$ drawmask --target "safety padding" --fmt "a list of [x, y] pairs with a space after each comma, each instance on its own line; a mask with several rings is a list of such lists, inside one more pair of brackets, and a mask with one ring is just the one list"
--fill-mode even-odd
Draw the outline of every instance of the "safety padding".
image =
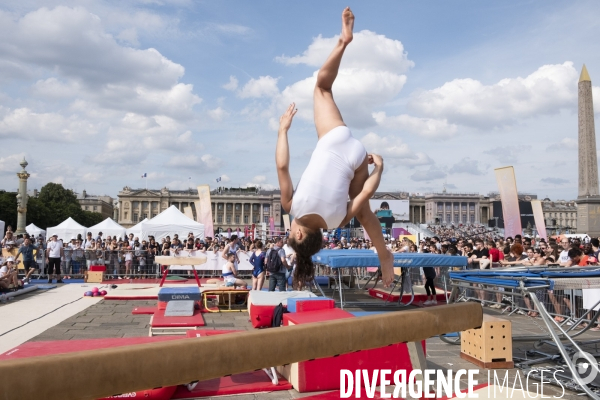
[[280, 303], [286, 308], [290, 298], [316, 298], [317, 296], [310, 292], [305, 291], [275, 292], [251, 291], [249, 295], [248, 304], [248, 309], [250, 317], [250, 320], [254, 328], [272, 327], [273, 309]]
[[5, 361], [0, 364], [0, 376], [4, 377], [0, 399], [42, 398], [46, 400], [95, 399], [111, 395], [211, 379], [270, 367], [382, 347], [397, 343], [420, 341], [443, 333], [463, 331], [481, 326], [483, 313], [480, 303], [459, 303], [423, 309], [276, 328], [241, 332], [234, 335], [220, 335], [197, 338], [190, 338], [122, 347]]
[[337, 308], [328, 309], [299, 313], [288, 313], [283, 315], [283, 325], [286, 326], [313, 323], [350, 318], [355, 318], [352, 314], [344, 310]]
[[[278, 372], [291, 383], [294, 388], [301, 393], [328, 390], [339, 389], [340, 369], [354, 370], [358, 369], [367, 370], [372, 373], [374, 369], [406, 370], [408, 375], [413, 370], [406, 343], [399, 343], [388, 346], [341, 355], [337, 357], [329, 357], [289, 364], [277, 368]], [[310, 312], [283, 314], [284, 325], [296, 325], [351, 318], [356, 318], [352, 313], [339, 309], [329, 309]], [[424, 351], [425, 349], [425, 341], [421, 341]]]
[[293, 298], [288, 300], [287, 309], [290, 313], [299, 312], [315, 311], [317, 310], [332, 309], [336, 306], [334, 300], [326, 298], [320, 297], [316, 298], [313, 297], [309, 298]]

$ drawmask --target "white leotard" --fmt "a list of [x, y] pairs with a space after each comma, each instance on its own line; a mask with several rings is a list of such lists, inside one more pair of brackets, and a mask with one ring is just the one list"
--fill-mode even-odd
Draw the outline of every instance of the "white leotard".
[[352, 135], [349, 129], [345, 126], [339, 126], [327, 133], [319, 140], [308, 165], [304, 172], [293, 196], [290, 213], [295, 219], [311, 214], [316, 214], [322, 217], [326, 223], [328, 228], [336, 228], [341, 224], [347, 213], [347, 204], [349, 197], [349, 188], [355, 172], [364, 161], [366, 154], [364, 146], [356, 139]]

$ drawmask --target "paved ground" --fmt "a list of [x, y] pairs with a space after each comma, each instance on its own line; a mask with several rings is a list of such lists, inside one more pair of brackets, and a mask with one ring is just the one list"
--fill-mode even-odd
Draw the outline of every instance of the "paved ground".
[[[35, 341], [85, 339], [96, 338], [137, 337], [148, 336], [150, 315], [132, 315], [131, 310], [136, 307], [157, 305], [155, 301], [101, 301], [66, 319], [30, 340]], [[438, 338], [427, 339], [427, 355], [428, 367], [445, 370], [476, 369], [474, 365], [460, 358], [460, 346], [446, 344]], [[206, 322], [206, 329], [252, 329], [246, 313], [204, 314]], [[515, 315], [506, 318], [512, 321], [513, 336], [532, 335], [542, 335], [541, 321], [522, 316]], [[255, 399], [292, 399], [314, 394], [301, 394], [293, 390], [289, 391], [231, 397], [236, 400]], [[532, 348], [531, 343], [513, 342], [513, 356], [524, 356], [526, 351]], [[548, 385], [544, 385], [544, 395], [561, 397], [561, 389]], [[477, 378], [481, 384], [488, 381], [488, 370], [481, 370]], [[513, 369], [508, 371], [509, 380], [512, 384], [519, 370]], [[578, 396], [568, 391], [562, 398], [571, 399], [580, 399], [586, 396]], [[529, 387], [531, 392], [535, 393], [537, 388], [535, 382], [530, 382]], [[591, 333], [586, 337], [600, 339], [600, 333]], [[499, 315], [493, 310], [486, 308], [485, 313]], [[554, 351], [550, 346], [543, 346], [542, 351]], [[350, 308], [349, 311], [368, 310], [364, 308]], [[499, 376], [504, 376], [504, 370], [495, 370]], [[378, 308], [389, 310], [389, 308]]]

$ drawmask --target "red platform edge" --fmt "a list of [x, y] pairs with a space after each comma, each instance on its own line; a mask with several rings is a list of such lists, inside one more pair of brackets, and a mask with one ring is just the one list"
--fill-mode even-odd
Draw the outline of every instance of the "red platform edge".
[[198, 310], [194, 309], [194, 315], [189, 317], [165, 317], [165, 310], [157, 309], [152, 318], [150, 325], [154, 328], [164, 328], [187, 327], [205, 326], [205, 322], [202, 313]]
[[263, 370], [233, 375], [225, 377], [199, 382], [193, 391], [189, 391], [185, 386], [179, 386], [171, 399], [195, 399], [201, 397], [206, 397], [232, 395], [251, 393], [270, 392], [288, 390], [292, 389], [292, 385], [280, 375], [278, 385], [274, 385]]

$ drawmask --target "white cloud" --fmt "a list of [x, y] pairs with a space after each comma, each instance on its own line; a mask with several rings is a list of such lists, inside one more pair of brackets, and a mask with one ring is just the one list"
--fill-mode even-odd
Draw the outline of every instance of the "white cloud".
[[221, 182], [222, 182], [226, 183], [231, 181], [230, 177], [228, 175], [223, 174], [220, 178], [221, 178]]
[[234, 24], [210, 24], [208, 29], [228, 34], [241, 35], [246, 35], [252, 32], [251, 28], [242, 25]]
[[424, 165], [434, 164], [427, 154], [420, 152], [415, 152], [411, 150], [407, 144], [403, 142], [400, 138], [379, 136], [375, 133], [371, 132], [361, 138], [361, 141], [365, 147], [368, 153], [373, 153], [381, 155], [384, 159], [384, 163], [387, 161], [409, 166]]
[[5, 157], [0, 157], [0, 173], [16, 173], [21, 170], [20, 165], [19, 165], [22, 160], [25, 156], [25, 153], [20, 153], [16, 154], [12, 154]]
[[238, 83], [239, 85], [238, 79], [234, 76], [233, 75], [229, 77], [229, 82], [223, 85], [222, 87], [227, 90], [230, 91], [235, 91], [238, 87]]
[[[383, 70], [396, 73], [404, 73], [414, 66], [414, 62], [408, 59], [403, 45], [400, 41], [391, 39], [368, 30], [364, 30], [354, 34], [354, 39], [345, 51], [340, 68], [347, 68]], [[339, 36], [324, 38], [320, 35], [312, 40], [313, 41], [305, 51], [300, 55], [290, 57], [284, 56], [277, 57], [276, 60], [287, 65], [305, 64], [309, 66], [318, 67], [322, 65], [338, 42]]]
[[[406, 82], [406, 76], [402, 74], [415, 64], [408, 59], [401, 42], [369, 31], [363, 31], [355, 34], [353, 42], [346, 49], [333, 89], [335, 100], [346, 122], [353, 127], [364, 128], [374, 125], [373, 114], [374, 108], [384, 105], [397, 96]], [[289, 85], [283, 91], [279, 103], [282, 107], [292, 102], [296, 103], [299, 117], [308, 120], [313, 120], [313, 94], [318, 70], [312, 76]], [[302, 55], [292, 57], [278, 56], [277, 60], [287, 65], [300, 64], [320, 67], [336, 44], [339, 37], [325, 38], [318, 36]]]
[[278, 78], [274, 78], [270, 76], [262, 76], [257, 79], [250, 79], [238, 93], [239, 98], [250, 98], [273, 97], [279, 94], [279, 90], [277, 86]]
[[196, 155], [192, 154], [186, 154], [182, 155], [173, 156], [166, 164], [167, 166], [179, 168], [203, 168], [210, 171], [214, 170], [218, 168], [222, 165], [222, 161], [220, 158], [207, 154], [200, 157]]
[[262, 175], [256, 175], [252, 180], [252, 182], [258, 183], [262, 183], [266, 182], [266, 176]]
[[229, 113], [219, 106], [216, 109], [208, 110], [208, 113], [211, 118], [216, 121], [221, 121], [228, 116], [229, 116]]
[[472, 159], [468, 157], [465, 157], [457, 163], [450, 168], [448, 172], [453, 173], [462, 173], [474, 175], [483, 175], [486, 173], [482, 169], [480, 165], [479, 161]]
[[[178, 82], [185, 73], [184, 67], [166, 58], [155, 49], [136, 49], [121, 45], [113, 35], [107, 33], [100, 17], [82, 8], [71, 8], [60, 6], [53, 9], [41, 8], [15, 20], [12, 15], [0, 13], [0, 34], [4, 39], [0, 44], [0, 76], [4, 73], [3, 66], [16, 66], [24, 70], [33, 70], [57, 75], [37, 82], [32, 89], [34, 93], [48, 97], [76, 97], [92, 103], [93, 107], [132, 111], [148, 115], [162, 114], [180, 118], [190, 118], [193, 106], [201, 102], [200, 97], [193, 93], [193, 85]], [[129, 40], [133, 40], [133, 31], [129, 31]]]
[[437, 88], [414, 94], [408, 105], [411, 109], [425, 116], [446, 119], [452, 123], [484, 128], [513, 124], [523, 119], [544, 115], [557, 114], [562, 108], [573, 108], [577, 101], [576, 83], [579, 75], [570, 61], [562, 64], [544, 65], [526, 77], [507, 78], [489, 86], [474, 79], [456, 79]]
[[137, 50], [119, 45], [112, 36], [106, 33], [99, 17], [82, 8], [71, 8], [59, 6], [53, 9], [42, 8], [31, 12], [16, 21], [5, 15], [0, 26], [0, 34], [4, 39], [0, 44], [0, 54], [3, 58], [26, 64], [32, 63], [46, 68], [51, 71], [58, 71], [61, 75], [86, 82], [91, 85], [115, 84], [127, 82], [143, 83], [149, 86], [166, 88], [183, 76], [185, 68], [163, 57], [156, 49]]
[[372, 114], [376, 122], [379, 126], [394, 130], [407, 131], [407, 132], [429, 138], [442, 139], [447, 139], [452, 137], [456, 134], [458, 129], [456, 125], [448, 123], [447, 119], [421, 118], [412, 116], [405, 114], [388, 117], [385, 112], [376, 112]]
[[80, 140], [97, 132], [97, 127], [93, 124], [81, 119], [76, 115], [66, 117], [57, 113], [36, 113], [27, 108], [20, 108], [7, 112], [0, 121], [0, 137], [5, 137], [16, 138], [25, 140], [32, 137], [47, 141], [68, 141], [77, 139]]
[[578, 150], [578, 142], [576, 139], [570, 138], [566, 137], [568, 138], [563, 138], [560, 142], [551, 144], [547, 146], [547, 150], [550, 151]]
[[550, 177], [545, 178], [541, 179], [541, 182], [548, 185], [563, 185], [572, 182], [566, 179]]
[[430, 181], [445, 178], [447, 174], [436, 166], [432, 166], [427, 170], [418, 170], [413, 173], [410, 177], [411, 180], [416, 181]]
[[221, 159], [212, 155], [208, 154], [206, 154], [201, 157], [202, 161], [208, 170], [214, 170], [218, 168], [223, 164]]
[[136, 28], [131, 27], [120, 32], [117, 36], [118, 39], [127, 44], [129, 44], [135, 46], [139, 46], [138, 34]]
[[502, 146], [483, 151], [484, 154], [490, 155], [494, 157], [505, 165], [508, 163], [516, 163], [531, 149], [531, 145], [522, 145], [520, 146]]

